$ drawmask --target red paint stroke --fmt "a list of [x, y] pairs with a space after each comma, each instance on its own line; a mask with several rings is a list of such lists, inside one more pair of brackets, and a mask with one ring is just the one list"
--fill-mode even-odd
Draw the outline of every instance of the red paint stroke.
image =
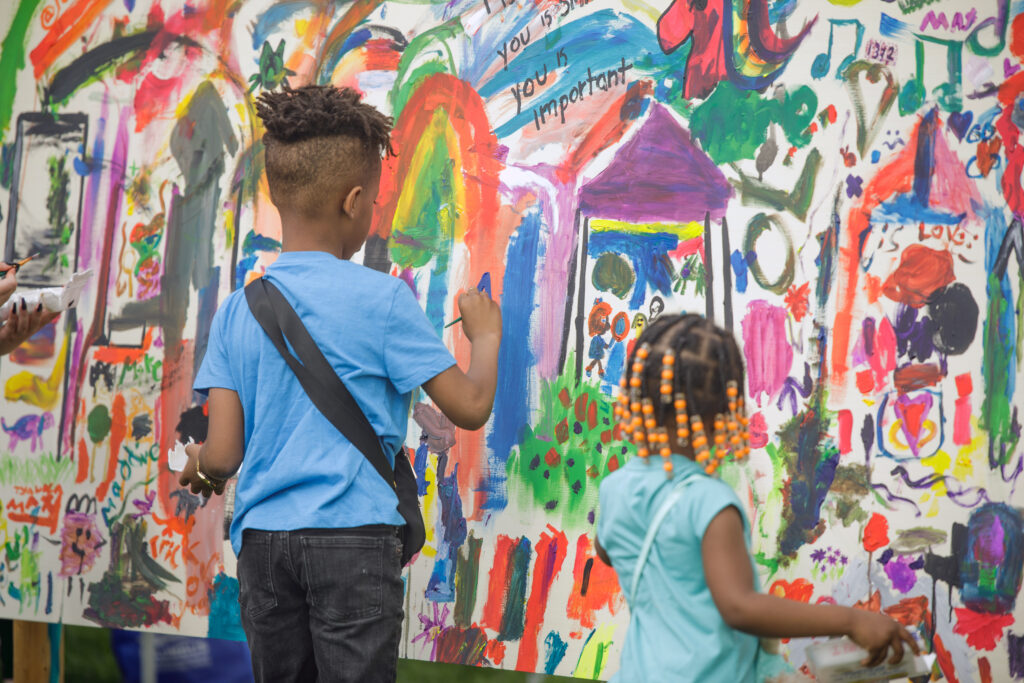
[[951, 283], [956, 279], [953, 270], [953, 259], [950, 252], [943, 250], [936, 250], [920, 244], [912, 244], [902, 252], [899, 268], [890, 275], [883, 286], [883, 293], [892, 300], [917, 308], [924, 306], [933, 292]]
[[14, 495], [7, 500], [4, 509], [7, 519], [11, 521], [48, 527], [51, 534], [55, 534], [62, 507], [63, 488], [60, 484], [47, 484], [31, 486], [14, 486]]
[[678, 261], [682, 260], [691, 255], [695, 254], [699, 254], [702, 261], [706, 263], [704, 248], [704, 241], [703, 236], [699, 236], [681, 242], [675, 250], [668, 252], [673, 259]]
[[957, 445], [968, 445], [971, 440], [971, 432], [970, 417], [972, 412], [971, 395], [973, 388], [970, 373], [964, 373], [956, 377], [956, 382], [958, 397], [955, 402], [953, 443]]
[[76, 478], [75, 482], [80, 483], [84, 482], [88, 476], [89, 464], [89, 458], [88, 449], [84, 438], [80, 438], [78, 443], [77, 464]]
[[893, 376], [894, 384], [899, 393], [904, 394], [937, 385], [946, 375], [945, 371], [935, 364], [924, 363], [906, 365], [895, 370]]
[[537, 557], [534, 567], [531, 592], [527, 602], [524, 631], [520, 643], [516, 669], [523, 671], [532, 671], [536, 668], [538, 653], [538, 637], [544, 624], [544, 617], [552, 583], [560, 570], [567, 552], [567, 539], [566, 534], [549, 525], [546, 532], [542, 533], [536, 548]]
[[890, 373], [897, 367], [897, 339], [893, 328], [887, 317], [884, 317], [879, 325], [874, 342], [875, 352], [870, 358], [869, 363], [874, 373], [875, 391], [882, 391], [886, 385]]
[[[1005, 80], [999, 89], [999, 99], [1003, 109], [994, 126], [1005, 143], [1006, 168], [1002, 175], [1002, 186], [1003, 194], [1012, 213], [1019, 215], [1024, 212], [1024, 188], [1021, 183], [1021, 178], [1024, 171], [1024, 145], [1020, 144], [1020, 130], [1012, 117], [1017, 108], [1016, 101], [1024, 91], [1024, 70]], [[1016, 16], [1012, 23], [1012, 37], [1010, 43], [1010, 49], [1017, 58], [1024, 58], [1024, 14]]]
[[814, 587], [812, 583], [802, 578], [798, 578], [791, 582], [781, 579], [774, 582], [769, 588], [768, 593], [775, 596], [798, 602], [809, 603], [814, 591]]
[[620, 589], [615, 571], [596, 557], [591, 539], [583, 533], [578, 539], [576, 546], [576, 554], [573, 570], [574, 584], [568, 600], [566, 613], [569, 618], [578, 620], [584, 628], [594, 628], [596, 624], [595, 611], [607, 607], [611, 614], [615, 614], [619, 607]]
[[907, 628], [923, 624], [929, 625], [931, 621], [931, 615], [928, 609], [928, 598], [924, 596], [919, 596], [901, 599], [899, 603], [881, 610]]
[[494, 665], [501, 665], [506, 654], [506, 648], [505, 643], [497, 640], [488, 640], [485, 650], [487, 659]]
[[[163, 370], [159, 398], [154, 408], [156, 416], [154, 428], [154, 439], [159, 445], [159, 452], [164, 455], [172, 448], [177, 440], [177, 434], [174, 428], [177, 424], [181, 414], [191, 405], [192, 397], [191, 379], [193, 375], [194, 343], [185, 339], [177, 348], [164, 347]], [[173, 503], [169, 493], [179, 489], [178, 474], [168, 468], [161, 468], [157, 477], [158, 499], [166, 512], [177, 508]], [[187, 529], [185, 533], [185, 540], [187, 544]], [[196, 521], [194, 515], [191, 520]]]
[[78, 40], [89, 26], [95, 23], [98, 16], [112, 0], [78, 0], [75, 4], [65, 10], [54, 23], [47, 34], [31, 52], [30, 56], [34, 69], [34, 77], [38, 80], [45, 70], [73, 44]]
[[699, 5], [683, 0], [674, 0], [657, 21], [657, 32], [660, 48], [668, 55], [687, 41], [692, 39], [689, 56], [686, 63], [685, 83], [683, 97], [688, 98], [706, 98], [719, 82], [728, 78], [727, 58], [722, 28], [724, 11], [732, 11], [723, 9], [724, 0], [715, 0]]
[[101, 502], [104, 500], [117, 472], [118, 458], [122, 443], [127, 432], [126, 403], [124, 396], [120, 393], [115, 396], [111, 410], [111, 420], [109, 453], [106, 476], [101, 483], [97, 486], [96, 493], [97, 500]]
[[502, 612], [508, 585], [510, 562], [517, 542], [505, 535], [499, 535], [496, 542], [494, 559], [489, 574], [488, 593], [480, 623], [496, 631], [500, 631]]
[[981, 678], [981, 683], [992, 683], [991, 666], [987, 658], [982, 656], [977, 659], [980, 678]]
[[750, 446], [753, 448], [762, 448], [766, 446], [769, 440], [767, 422], [762, 412], [758, 411], [750, 418]]
[[944, 645], [940, 636], [936, 634], [933, 641], [934, 649], [940, 669], [946, 679], [950, 683], [959, 683], [959, 679], [957, 678], [951, 655]]
[[992, 651], [1001, 639], [1005, 628], [1014, 624], [1015, 620], [1012, 614], [994, 614], [977, 612], [968, 608], [955, 608], [957, 622], [953, 629], [955, 633], [965, 636], [969, 646], [978, 650]]
[[888, 535], [889, 524], [887, 519], [878, 512], [874, 513], [864, 529], [863, 536], [863, 545], [866, 551], [870, 553], [889, 544], [890, 541]]
[[[889, 164], [883, 167], [865, 185], [860, 203], [851, 209], [841, 234], [836, 282], [837, 302], [832, 334], [831, 361], [831, 377], [834, 390], [831, 396], [833, 400], [842, 399], [845, 387], [846, 376], [850, 369], [850, 338], [859, 297], [864, 296], [864, 288], [858, 285], [862, 240], [871, 230], [871, 216], [878, 206], [896, 195], [910, 192], [913, 188], [915, 158], [920, 127], [919, 122], [910, 135], [907, 143]], [[951, 150], [945, 140], [942, 126], [937, 126], [938, 133], [934, 136], [934, 173], [937, 181], [932, 184], [931, 205], [942, 206], [943, 210], [955, 214], [966, 213], [968, 222], [978, 220], [973, 206], [982, 204], [976, 185], [968, 178], [963, 164]], [[1004, 175], [1004, 185], [1008, 176], [1020, 177], [1019, 170], [1015, 176], [1008, 167]], [[1010, 127], [1017, 128], [1009, 120], [1008, 112], [1005, 116]], [[1024, 150], [1022, 150], [1022, 168], [1024, 168]], [[1020, 86], [1024, 91], [1024, 78]], [[871, 299], [870, 286], [867, 299]]]
[[850, 453], [852, 449], [851, 444], [851, 438], [853, 422], [853, 416], [851, 411], [847, 409], [839, 410], [838, 416], [839, 438], [839, 447], [841, 455], [846, 455]]
[[394, 49], [394, 41], [390, 39], [372, 39], [366, 42], [361, 49], [362, 53], [362, 66], [361, 71], [397, 71], [401, 60], [402, 54]]
[[630, 85], [624, 94], [613, 102], [588, 130], [582, 141], [557, 169], [557, 177], [563, 183], [567, 183], [576, 178], [584, 166], [605, 150], [619, 142], [638, 118], [644, 101], [653, 94], [653, 80], [643, 79]]
[[808, 308], [809, 282], [799, 286], [791, 285], [785, 296], [785, 302], [788, 309], [795, 321], [800, 322], [806, 314]]

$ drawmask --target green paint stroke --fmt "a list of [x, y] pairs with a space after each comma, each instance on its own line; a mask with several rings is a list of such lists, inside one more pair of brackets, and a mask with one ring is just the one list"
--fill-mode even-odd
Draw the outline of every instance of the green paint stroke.
[[592, 279], [594, 285], [599, 291], [610, 292], [620, 299], [625, 299], [635, 282], [635, 276], [629, 262], [622, 256], [613, 252], [604, 252], [598, 258], [593, 270]]
[[577, 678], [584, 678], [594, 680], [600, 679], [608, 659], [608, 653], [611, 647], [615, 628], [615, 624], [606, 624], [591, 632], [584, 645], [576, 667], [572, 675]]
[[112, 421], [108, 410], [105, 405], [100, 404], [94, 407], [90, 412], [87, 419], [87, 429], [90, 439], [97, 444], [103, 441], [110, 432]]
[[472, 617], [476, 604], [479, 570], [479, 565], [483, 539], [476, 536], [474, 532], [470, 531], [467, 540], [467, 544], [459, 549], [457, 563], [455, 582], [455, 605], [453, 613], [453, 620], [456, 626], [467, 629], [472, 623]]
[[980, 422], [981, 426], [989, 431], [991, 443], [991, 452], [997, 463], [1007, 465], [1019, 441], [1012, 424], [1009, 380], [1016, 368], [1010, 368], [1013, 355], [1012, 324], [1013, 318], [1010, 306], [999, 277], [994, 273], [990, 273], [988, 285], [989, 299], [989, 310], [984, 325], [985, 339], [983, 369], [985, 389]]
[[[540, 415], [537, 424], [527, 427], [518, 448], [513, 450], [506, 467], [511, 489], [516, 491], [522, 504], [541, 509], [548, 515], [560, 517], [566, 527], [577, 528], [589, 523], [588, 516], [596, 507], [598, 487], [602, 478], [622, 465], [636, 452], [632, 444], [615, 441], [613, 435], [612, 399], [602, 391], [597, 380], [577, 384], [571, 372], [551, 382], [542, 381], [539, 401]], [[565, 365], [570, 368], [576, 367], [571, 359]]]
[[25, 55], [29, 25], [42, 0], [22, 0], [15, 15], [7, 35], [0, 46], [0, 143], [4, 142], [4, 136], [8, 129], [13, 111], [18, 72], [25, 67]]
[[68, 458], [58, 459], [51, 453], [29, 459], [21, 459], [6, 453], [0, 456], [0, 485], [32, 485], [46, 483], [59, 483], [70, 479], [75, 468], [75, 462]]
[[[721, 83], [704, 103], [695, 108], [690, 121], [691, 130], [709, 156], [719, 165], [746, 159], [753, 159], [758, 149], [765, 142], [768, 125], [778, 122], [793, 146], [802, 147], [810, 143], [811, 137], [808, 127], [814, 119], [818, 103], [816, 94], [805, 85], [779, 98], [762, 99], [756, 91], [741, 90], [727, 81]], [[731, 125], [723, 125], [723, 121], [729, 121]]]
[[62, 156], [56, 156], [48, 158], [49, 180], [49, 189], [47, 199], [47, 206], [49, 221], [54, 236], [64, 245], [68, 245], [71, 241], [74, 225], [69, 216], [68, 208], [70, 193], [70, 174], [67, 168], [66, 157]]
[[454, 170], [443, 134], [436, 126], [448, 125], [440, 111], [441, 121], [437, 114], [429, 126], [435, 134], [432, 139], [423, 139], [419, 144], [430, 145], [417, 177], [406, 179], [406, 188], [415, 188], [410, 222], [406, 224], [394, 223], [390, 241], [390, 251], [393, 262], [403, 268], [415, 268], [424, 266], [453, 238], [456, 213], [454, 178]]

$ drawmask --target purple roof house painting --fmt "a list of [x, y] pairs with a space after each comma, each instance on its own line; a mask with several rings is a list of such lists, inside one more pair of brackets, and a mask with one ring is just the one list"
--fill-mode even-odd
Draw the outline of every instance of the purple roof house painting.
[[[580, 250], [570, 269], [578, 279], [575, 298], [570, 294], [566, 304], [566, 322], [575, 324], [576, 377], [580, 379], [584, 357], [584, 341], [587, 337], [586, 316], [592, 301], [587, 292], [587, 259], [596, 259], [603, 253], [611, 251], [629, 259], [636, 278], [628, 305], [634, 310], [644, 303], [649, 289], [668, 294], [672, 286], [667, 254], [679, 246], [680, 236], [667, 228], [665, 232], [636, 229], [590, 231], [590, 219], [605, 219], [638, 225], [704, 223], [705, 288], [712, 293], [712, 222], [723, 226], [724, 263], [729, 264], [728, 239], [724, 229], [725, 210], [734, 191], [718, 167], [693, 141], [688, 132], [667, 108], [657, 103], [649, 103], [649, 115], [632, 136], [622, 143], [607, 166], [594, 177], [581, 185], [578, 195], [579, 223], [582, 227]], [[713, 318], [714, 309], [712, 297], [707, 296], [707, 314]], [[728, 280], [730, 273], [723, 267], [723, 274]]]

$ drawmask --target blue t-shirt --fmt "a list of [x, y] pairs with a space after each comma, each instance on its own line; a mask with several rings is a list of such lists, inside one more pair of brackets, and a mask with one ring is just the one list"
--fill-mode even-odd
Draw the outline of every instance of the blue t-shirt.
[[610, 680], [619, 683], [641, 682], [645, 683], [690, 681], [704, 683], [753, 683], [759, 639], [728, 627], [717, 610], [705, 580], [701, 551], [702, 539], [712, 519], [726, 507], [735, 506], [743, 518], [747, 534], [750, 530], [738, 498], [729, 486], [716, 479], [704, 476], [701, 466], [682, 456], [672, 455], [676, 479], [668, 480], [658, 457], [647, 463], [636, 457], [603, 480], [599, 494], [600, 504], [597, 537], [609, 556], [624, 592], [631, 586], [633, 573], [649, 524], [676, 481], [694, 471], [700, 473], [665, 518], [658, 531], [639, 582], [635, 604], [630, 604], [630, 621], [621, 656], [619, 672]]
[[[236, 489], [234, 515], [230, 529], [233, 550], [239, 554], [244, 528], [276, 531], [309, 528], [338, 528], [377, 524], [403, 525], [395, 493], [363, 455], [320, 413], [249, 310], [243, 289], [229, 295], [213, 318], [207, 350], [193, 387], [198, 391], [221, 387], [237, 392], [244, 411], [245, 454]], [[419, 306], [410, 288], [401, 280], [323, 252], [283, 252], [265, 275], [282, 292], [371, 422], [390, 461], [406, 437], [410, 392], [456, 363]]]

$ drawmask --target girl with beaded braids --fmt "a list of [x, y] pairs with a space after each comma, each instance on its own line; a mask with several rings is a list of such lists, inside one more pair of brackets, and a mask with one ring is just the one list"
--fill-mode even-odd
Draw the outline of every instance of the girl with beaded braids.
[[864, 664], [880, 664], [892, 646], [892, 662], [903, 658], [904, 641], [917, 653], [917, 644], [903, 627], [885, 615], [833, 605], [811, 605], [759, 593], [748, 545], [750, 528], [735, 492], [713, 476], [723, 460], [743, 457], [750, 451], [743, 402], [744, 372], [741, 354], [732, 335], [698, 315], [662, 315], [644, 331], [628, 361], [616, 410], [624, 435], [635, 443], [638, 456], [607, 477], [601, 484], [597, 551], [600, 558], [616, 570], [632, 614], [615, 682], [693, 681], [703, 683], [757, 683], [780, 671], [781, 659], [762, 650], [758, 638], [847, 635], [870, 653]]

